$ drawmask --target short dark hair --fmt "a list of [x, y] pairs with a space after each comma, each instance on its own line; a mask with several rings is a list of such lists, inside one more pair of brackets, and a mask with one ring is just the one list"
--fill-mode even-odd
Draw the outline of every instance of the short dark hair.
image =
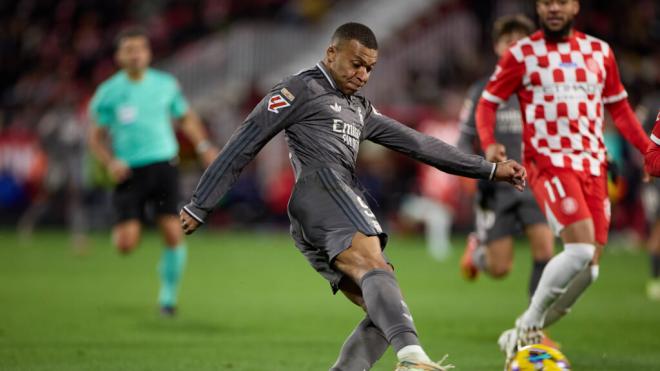
[[519, 32], [525, 35], [530, 35], [536, 28], [534, 22], [526, 16], [521, 14], [511, 15], [503, 16], [497, 19], [494, 24], [492, 34], [493, 42], [496, 43], [501, 37], [512, 33]]
[[132, 26], [125, 28], [120, 31], [115, 38], [115, 47], [119, 49], [121, 42], [128, 38], [139, 37], [143, 37], [149, 39], [147, 31], [143, 28], [139, 26]]
[[335, 31], [331, 39], [334, 44], [334, 42], [356, 40], [361, 44], [367, 48], [377, 50], [378, 46], [376, 38], [372, 30], [368, 27], [362, 24], [353, 22], [349, 22], [338, 27]]

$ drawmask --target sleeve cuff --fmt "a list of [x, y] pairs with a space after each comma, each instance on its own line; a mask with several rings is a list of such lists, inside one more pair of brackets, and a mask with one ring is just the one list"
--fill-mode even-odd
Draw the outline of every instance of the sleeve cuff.
[[191, 203], [191, 204], [185, 205], [182, 209], [194, 219], [203, 224], [205, 219], [208, 214], [208, 213], [196, 207]]
[[493, 163], [492, 169], [490, 175], [488, 179], [492, 181], [493, 180], [494, 180], [495, 175], [497, 167], [497, 163]]

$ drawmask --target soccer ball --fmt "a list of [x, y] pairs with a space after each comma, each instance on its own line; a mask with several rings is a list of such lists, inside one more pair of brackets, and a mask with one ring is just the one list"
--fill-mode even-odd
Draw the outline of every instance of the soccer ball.
[[540, 344], [534, 344], [519, 349], [509, 366], [507, 371], [566, 371], [571, 370], [570, 364], [568, 360], [559, 350]]

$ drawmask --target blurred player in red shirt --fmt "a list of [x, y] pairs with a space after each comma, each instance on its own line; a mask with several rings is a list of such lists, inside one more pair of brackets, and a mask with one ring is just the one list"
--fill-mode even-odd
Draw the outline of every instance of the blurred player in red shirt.
[[[648, 247], [650, 256], [651, 268], [651, 278], [647, 285], [647, 294], [650, 300], [660, 301], [660, 243], [659, 234], [660, 222], [657, 216], [657, 210], [655, 210], [656, 220], [651, 220], [652, 226], [648, 243]], [[652, 143], [645, 156], [645, 168], [646, 172], [655, 177], [660, 177], [660, 111], [659, 111], [654, 125], [652, 129], [651, 138]], [[660, 180], [655, 180], [649, 187], [657, 191]]]
[[606, 42], [573, 29], [573, 21], [579, 10], [579, 0], [536, 0], [536, 6], [542, 29], [516, 43], [504, 54], [484, 91], [477, 109], [477, 128], [486, 157], [499, 162], [507, 157], [505, 146], [495, 142], [494, 133], [496, 108], [515, 93], [518, 97], [523, 118], [523, 161], [530, 175], [530, 186], [550, 225], [563, 242], [564, 250], [551, 259], [544, 271], [537, 289], [528, 308], [516, 322], [516, 327], [503, 333], [499, 341], [500, 347], [507, 355], [507, 364], [519, 346], [540, 342], [541, 330], [563, 316], [582, 293], [597, 276], [600, 252], [607, 241], [610, 213], [606, 176], [607, 171], [606, 150], [603, 139], [603, 107], [608, 110], [622, 136], [644, 154], [650, 144], [627, 100], [627, 94], [621, 82], [613, 51]]
[[655, 125], [652, 132], [651, 137], [652, 143], [647, 152], [645, 156], [645, 169], [651, 176], [660, 177], [660, 112], [659, 110]]

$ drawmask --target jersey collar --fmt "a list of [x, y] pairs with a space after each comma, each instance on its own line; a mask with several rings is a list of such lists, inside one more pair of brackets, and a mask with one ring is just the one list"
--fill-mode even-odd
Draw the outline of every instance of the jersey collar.
[[318, 62], [316, 65], [316, 67], [320, 69], [320, 70], [323, 74], [329, 83], [332, 87], [333, 88], [338, 90], [336, 84], [331, 75], [326, 69], [322, 62]]

